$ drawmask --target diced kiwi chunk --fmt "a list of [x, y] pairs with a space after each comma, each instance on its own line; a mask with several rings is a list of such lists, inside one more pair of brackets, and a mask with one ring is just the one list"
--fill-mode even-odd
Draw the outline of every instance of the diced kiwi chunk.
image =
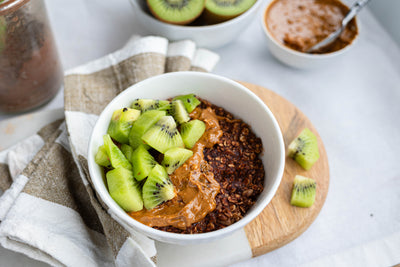
[[169, 101], [165, 100], [161, 100], [145, 99], [138, 99], [134, 100], [131, 106], [134, 110], [135, 109], [139, 110], [143, 112], [150, 110], [156, 110], [165, 106], [167, 106], [169, 105]]
[[140, 181], [146, 178], [157, 163], [153, 157], [148, 151], [145, 147], [144, 145], [140, 145], [133, 153], [131, 159], [133, 169], [133, 173], [136, 180]]
[[154, 125], [142, 136], [142, 140], [147, 144], [161, 153], [165, 153], [169, 149], [175, 147], [185, 147], [180, 134], [176, 127], [176, 123], [172, 116], [164, 116]]
[[117, 110], [113, 113], [111, 121], [109, 125], [107, 133], [115, 140], [119, 142], [119, 143], [123, 143], [127, 144], [128, 142], [128, 137], [133, 123], [140, 115], [140, 111], [135, 109], [126, 108], [122, 108], [122, 109]]
[[180, 124], [181, 124], [190, 120], [189, 114], [184, 105], [182, 101], [182, 100], [177, 99], [177, 100], [172, 101], [172, 113], [175, 120]]
[[185, 107], [189, 114], [190, 113], [201, 103], [196, 97], [194, 94], [189, 94], [185, 95], [181, 95], [174, 98], [172, 99], [175, 100], [181, 100], [185, 106]]
[[313, 165], [320, 157], [318, 149], [318, 144], [316, 136], [307, 128], [305, 128], [290, 144], [288, 147], [288, 153], [289, 157], [293, 158], [300, 166], [306, 170], [309, 170]]
[[131, 148], [136, 149], [139, 145], [144, 144], [141, 138], [146, 131], [152, 126], [161, 118], [166, 115], [165, 111], [154, 110], [150, 110], [141, 114], [137, 120], [133, 123], [131, 131], [129, 135], [129, 144], [133, 147]]
[[294, 182], [291, 199], [291, 205], [297, 206], [300, 207], [311, 207], [315, 201], [316, 189], [316, 183], [313, 179], [299, 175], [296, 175], [294, 181]]
[[194, 153], [190, 150], [183, 148], [175, 147], [166, 151], [163, 159], [162, 164], [166, 169], [168, 174], [172, 174], [175, 170], [185, 163], [193, 154]]
[[105, 149], [104, 145], [103, 145], [99, 147], [97, 152], [95, 156], [95, 161], [98, 165], [109, 168], [111, 167], [111, 164], [109, 159], [107, 155], [106, 149]]
[[165, 105], [162, 106], [157, 109], [157, 110], [161, 111], [165, 111], [166, 113], [166, 115], [172, 115], [172, 103], [170, 102], [169, 104]]
[[131, 170], [132, 168], [131, 164], [119, 148], [115, 145], [110, 136], [110, 135], [107, 134], [103, 136], [105, 150], [113, 168], [118, 168], [120, 167]]
[[130, 145], [126, 144], [122, 144], [120, 149], [121, 149], [122, 152], [128, 160], [129, 161], [131, 162], [131, 158], [134, 151], [133, 149]]
[[128, 212], [134, 211], [138, 211], [143, 209], [143, 202], [141, 189], [139, 183], [134, 179], [132, 171], [120, 167], [109, 171], [106, 174], [108, 188], [110, 195], [116, 202], [121, 208]]
[[190, 149], [193, 148], [196, 143], [201, 137], [204, 133], [206, 128], [206, 126], [204, 122], [200, 120], [192, 120], [190, 121], [182, 124], [180, 129], [181, 133], [182, 139], [186, 147]]
[[142, 193], [144, 205], [147, 210], [150, 210], [164, 202], [169, 200], [175, 197], [176, 193], [173, 185], [164, 167], [158, 164], [152, 169], [149, 175], [144, 184], [142, 189]]

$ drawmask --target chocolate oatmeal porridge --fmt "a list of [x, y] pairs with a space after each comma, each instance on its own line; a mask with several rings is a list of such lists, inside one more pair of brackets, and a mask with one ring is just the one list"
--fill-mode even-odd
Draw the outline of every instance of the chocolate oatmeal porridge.
[[[207, 130], [193, 149], [195, 155], [175, 171], [170, 177], [178, 192], [175, 198], [165, 202], [155, 209], [127, 213], [133, 218], [153, 228], [169, 232], [188, 234], [203, 233], [217, 230], [228, 226], [240, 220], [255, 203], [258, 197], [263, 190], [263, 183], [265, 174], [264, 167], [260, 158], [263, 148], [261, 140], [252, 132], [251, 127], [222, 108], [214, 105], [205, 100], [201, 100], [201, 104], [190, 114], [191, 118], [198, 118], [206, 122]], [[197, 189], [188, 190], [192, 186]]]

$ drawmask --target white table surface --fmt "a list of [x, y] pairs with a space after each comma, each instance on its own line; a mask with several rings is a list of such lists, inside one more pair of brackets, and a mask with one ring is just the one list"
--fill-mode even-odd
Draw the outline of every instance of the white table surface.
[[[400, 262], [400, 163], [398, 150], [400, 146], [400, 49], [369, 12], [365, 9], [359, 17], [362, 27], [361, 37], [355, 48], [344, 59], [324, 68], [310, 71], [297, 70], [285, 66], [275, 60], [268, 51], [261, 27], [261, 12], [247, 29], [232, 44], [213, 50], [221, 55], [221, 60], [213, 72], [233, 79], [261, 85], [278, 93], [300, 108], [312, 121], [321, 136], [327, 150], [330, 167], [330, 186], [328, 196], [320, 214], [308, 230], [288, 245], [262, 256], [240, 263], [234, 266], [288, 266], [304, 264], [308, 266], [389, 266]], [[46, 0], [64, 69], [68, 69], [82, 64], [118, 49], [134, 34], [148, 35], [136, 22], [128, 0], [68, 0]], [[43, 264], [0, 248], [0, 266], [42, 266]], [[63, 107], [63, 90], [51, 102], [38, 110], [49, 110]], [[0, 121], [14, 116], [0, 115]]]

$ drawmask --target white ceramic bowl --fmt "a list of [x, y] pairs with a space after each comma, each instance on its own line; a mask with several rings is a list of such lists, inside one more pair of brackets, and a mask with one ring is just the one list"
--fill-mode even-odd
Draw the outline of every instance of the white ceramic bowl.
[[162, 22], [153, 17], [149, 12], [146, 5], [146, 1], [142, 0], [129, 0], [133, 6], [133, 10], [140, 24], [146, 29], [153, 34], [163, 36], [171, 40], [178, 40], [189, 39], [194, 41], [199, 47], [208, 48], [216, 48], [227, 44], [239, 36], [244, 29], [253, 19], [257, 10], [261, 6], [262, 0], [257, 0], [255, 4], [248, 10], [246, 12], [235, 18], [222, 23], [206, 26], [184, 26], [174, 25]]
[[263, 14], [261, 17], [261, 21], [264, 32], [266, 36], [267, 43], [269, 50], [273, 56], [283, 63], [287, 65], [295, 68], [304, 69], [314, 69], [322, 67], [334, 62], [339, 58], [345, 55], [348, 51], [352, 49], [358, 39], [360, 28], [358, 21], [357, 22], [358, 33], [352, 43], [337, 51], [329, 53], [323, 54], [311, 54], [299, 52], [295, 50], [289, 48], [285, 46], [276, 40], [269, 31], [265, 21], [265, 17], [269, 6], [274, 0], [268, 0], [263, 10]]
[[[94, 186], [100, 197], [109, 208], [111, 212], [127, 230], [135, 230], [159, 241], [178, 244], [184, 244], [215, 240], [231, 233], [243, 227], [253, 219], [263, 210], [273, 197], [280, 183], [283, 173], [285, 161], [285, 149], [281, 131], [275, 117], [264, 103], [252, 92], [238, 83], [223, 77], [207, 73], [193, 72], [175, 72], [147, 79], [128, 88], [111, 101], [101, 114], [93, 130], [90, 141], [88, 153], [89, 170]], [[262, 160], [266, 171], [265, 175], [264, 188], [256, 203], [242, 219], [226, 228], [207, 233], [195, 234], [179, 234], [166, 232], [149, 227], [133, 219], [116, 204], [107, 191], [104, 174], [101, 168], [95, 163], [94, 158], [99, 146], [103, 144], [103, 136], [106, 132], [114, 110], [124, 107], [129, 106], [135, 98], [166, 99], [177, 95], [193, 93], [231, 112], [236, 116], [249, 124], [256, 135], [262, 139], [264, 150]]]

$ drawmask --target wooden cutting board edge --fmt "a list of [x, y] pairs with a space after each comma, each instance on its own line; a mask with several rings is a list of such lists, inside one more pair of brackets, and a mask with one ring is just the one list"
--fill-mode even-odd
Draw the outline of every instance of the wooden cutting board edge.
[[[324, 145], [321, 138], [309, 119], [298, 109], [291, 103], [279, 95], [263, 87], [249, 83], [239, 82], [256, 94], [270, 109], [277, 120], [282, 132], [286, 149], [289, 144], [298, 134], [302, 130], [307, 127], [317, 136], [320, 158], [308, 172], [302, 169], [295, 161], [286, 156], [285, 168], [281, 183], [274, 197], [265, 209], [251, 222], [244, 228], [249, 244], [252, 250], [253, 257], [259, 256], [281, 247], [292, 241], [302, 234], [312, 223], [318, 215], [325, 201], [328, 192], [329, 184], [329, 167], [327, 155]], [[316, 200], [313, 206], [309, 208], [303, 208], [295, 207], [290, 205], [290, 199], [294, 177], [298, 174], [315, 179], [317, 183], [317, 187]]]

